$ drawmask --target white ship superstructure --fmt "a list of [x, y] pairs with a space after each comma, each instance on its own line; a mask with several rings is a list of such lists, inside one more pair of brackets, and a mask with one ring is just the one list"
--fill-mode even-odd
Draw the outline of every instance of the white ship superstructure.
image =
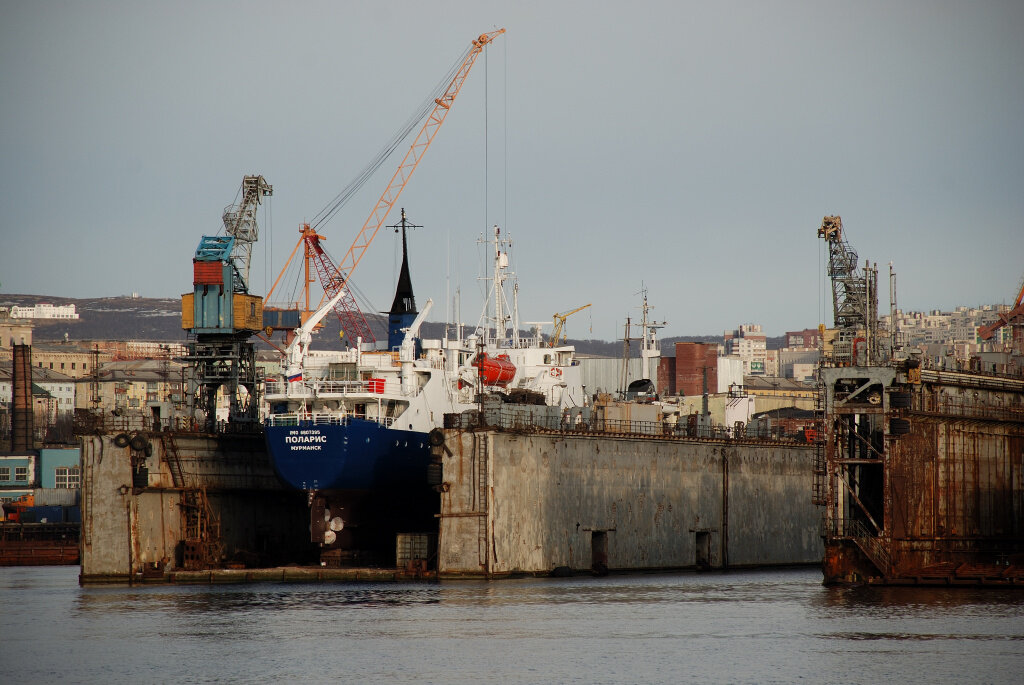
[[287, 372], [277, 379], [266, 383], [266, 396], [270, 406], [268, 425], [294, 425], [302, 420], [317, 423], [343, 423], [348, 417], [374, 421], [388, 428], [425, 432], [442, 424], [444, 414], [475, 408], [478, 393], [491, 391], [536, 393], [549, 406], [576, 407], [586, 402], [573, 346], [548, 347], [537, 325], [527, 337], [520, 334], [517, 317], [509, 314], [504, 285], [509, 278], [509, 258], [496, 226], [494, 230], [494, 261], [488, 305], [475, 332], [464, 339], [457, 337], [441, 339], [422, 339], [418, 333], [431, 307], [430, 301], [405, 333], [401, 346], [395, 351], [364, 351], [359, 346], [343, 351], [317, 351], [308, 349], [311, 325], [298, 330]]

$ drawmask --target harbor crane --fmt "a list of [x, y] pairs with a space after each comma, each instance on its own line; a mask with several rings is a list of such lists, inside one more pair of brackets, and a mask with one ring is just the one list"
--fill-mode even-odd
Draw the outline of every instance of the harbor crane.
[[999, 329], [1006, 325], [1010, 325], [1019, 326], [1024, 325], [1024, 279], [1022, 279], [1021, 286], [1014, 303], [1013, 307], [1007, 312], [1000, 312], [996, 321], [990, 324], [983, 326], [978, 329], [978, 335], [981, 340], [991, 340]]
[[[300, 316], [303, 320], [309, 316], [309, 261], [314, 261], [324, 292], [319, 305], [341, 292], [345, 293], [337, 302], [335, 309], [343, 330], [352, 341], [358, 338], [374, 342], [375, 337], [352, 296], [348, 281], [382, 226], [443, 123], [477, 58], [486, 46], [506, 30], [502, 28], [481, 35], [472, 41], [442, 95], [434, 99], [434, 105], [403, 159], [343, 258], [335, 265], [318, 244], [324, 238], [315, 232], [315, 227], [303, 226], [299, 244], [306, 243], [306, 307]], [[320, 223], [331, 217], [340, 205], [340, 200], [321, 213]], [[291, 329], [295, 327], [284, 325], [279, 328]], [[267, 297], [273, 292], [273, 286]]]
[[259, 397], [254, 345], [249, 340], [251, 335], [260, 330], [263, 317], [263, 299], [249, 293], [248, 277], [253, 243], [258, 240], [257, 209], [263, 198], [272, 195], [272, 186], [260, 175], [247, 175], [242, 180], [240, 202], [225, 209], [222, 215], [224, 235], [202, 236], [193, 259], [193, 291], [182, 296], [182, 327], [189, 332], [188, 354], [184, 359], [192, 369], [187, 393], [189, 414], [193, 418], [203, 411], [206, 431], [214, 432], [219, 428], [216, 413], [218, 396], [223, 393], [229, 401], [228, 420], [237, 424], [254, 424], [258, 423]]
[[[833, 347], [833, 354], [837, 363], [846, 364], [869, 363], [877, 356], [874, 351], [877, 347], [877, 269], [865, 264], [863, 271], [858, 267], [858, 256], [845, 237], [840, 216], [825, 216], [816, 234], [827, 242], [829, 251], [828, 274], [831, 280], [835, 327], [840, 331]], [[858, 360], [858, 343], [864, 344], [866, 359]]]
[[591, 306], [591, 303], [584, 305], [562, 314], [557, 313], [553, 315], [553, 331], [549, 343], [549, 347], [556, 347], [566, 340], [563, 332], [566, 321], [568, 317], [578, 312]]
[[249, 274], [253, 244], [258, 241], [258, 225], [256, 219], [256, 212], [262, 198], [273, 195], [272, 186], [260, 175], [250, 175], [243, 178], [240, 203], [226, 207], [222, 215], [222, 221], [227, 235], [235, 239], [231, 257], [241, 276], [244, 292], [248, 292]]

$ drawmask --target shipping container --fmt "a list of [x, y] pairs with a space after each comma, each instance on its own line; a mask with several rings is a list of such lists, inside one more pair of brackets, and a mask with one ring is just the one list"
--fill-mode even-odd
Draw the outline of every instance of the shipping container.
[[19, 522], [24, 523], [62, 523], [64, 519], [63, 507], [59, 506], [33, 506], [25, 510], [19, 517]]
[[[213, 284], [222, 285], [225, 283], [225, 272], [231, 267], [219, 261], [194, 261], [194, 285], [201, 285]], [[226, 277], [230, 278], [230, 274]]]
[[38, 488], [33, 491], [34, 497], [34, 504], [37, 506], [64, 506], [66, 507], [76, 505], [80, 502], [80, 490], [77, 488]]
[[299, 312], [296, 308], [287, 310], [272, 308], [264, 308], [263, 313], [263, 328], [269, 327], [277, 329], [293, 329], [300, 327]]

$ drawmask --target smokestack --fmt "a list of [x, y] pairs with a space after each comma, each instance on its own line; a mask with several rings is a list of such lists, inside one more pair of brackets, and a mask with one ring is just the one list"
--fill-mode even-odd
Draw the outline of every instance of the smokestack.
[[13, 453], [23, 453], [31, 451], [34, 445], [33, 436], [32, 377], [31, 345], [12, 345], [13, 357], [12, 378], [13, 386], [12, 441], [11, 448]]

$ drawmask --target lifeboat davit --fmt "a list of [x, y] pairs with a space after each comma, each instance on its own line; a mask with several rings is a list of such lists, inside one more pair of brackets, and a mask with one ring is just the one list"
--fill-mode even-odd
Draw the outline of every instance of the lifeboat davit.
[[508, 355], [499, 355], [492, 358], [485, 353], [480, 353], [470, 365], [478, 369], [478, 373], [485, 385], [492, 386], [505, 387], [515, 377], [516, 367], [509, 359]]

